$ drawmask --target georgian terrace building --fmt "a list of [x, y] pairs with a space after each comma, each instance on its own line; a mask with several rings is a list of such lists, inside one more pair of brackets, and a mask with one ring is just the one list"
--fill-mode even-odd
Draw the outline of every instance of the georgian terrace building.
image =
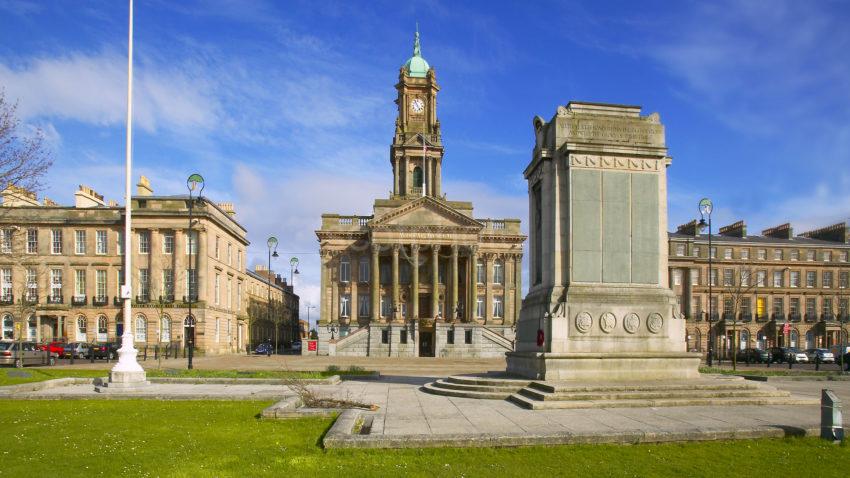
[[[671, 287], [678, 296], [682, 312], [687, 318], [688, 349], [707, 352], [708, 334], [711, 328], [718, 338], [715, 348], [728, 355], [735, 343], [741, 348], [766, 348], [774, 346], [789, 346], [803, 348], [828, 347], [847, 341], [847, 330], [850, 271], [850, 230], [846, 222], [795, 235], [789, 223], [761, 231], [761, 235], [748, 235], [743, 220], [722, 228], [712, 236], [711, 251], [708, 246], [708, 234], [698, 231], [696, 220], [669, 234], [669, 262]], [[713, 318], [709, 321], [709, 280], [712, 285]], [[790, 327], [789, 335], [783, 334], [786, 321]], [[709, 254], [713, 266], [709, 272]]]
[[317, 234], [321, 256], [321, 313], [319, 325], [319, 354], [387, 356], [500, 356], [513, 349], [514, 325], [520, 312], [522, 243], [519, 219], [475, 219], [471, 202], [448, 200], [441, 186], [444, 148], [437, 111], [438, 86], [435, 73], [422, 56], [417, 32], [412, 57], [401, 67], [396, 87], [398, 112], [389, 158], [393, 174], [392, 191], [388, 198], [375, 200], [371, 215], [324, 214]]
[[281, 346], [291, 344], [295, 335], [297, 341], [302, 335], [299, 320], [299, 296], [294, 293], [294, 287], [278, 274], [262, 265], [256, 265], [254, 271], [248, 270], [246, 274], [247, 314], [250, 319], [250, 345], [252, 350], [259, 344], [263, 342], [275, 343], [276, 338]]
[[[103, 197], [89, 187], [81, 186], [76, 192], [74, 206], [61, 206], [46, 198], [40, 203], [34, 193], [14, 188], [5, 189], [0, 210], [0, 317], [4, 339], [16, 337], [16, 323], [27, 340], [44, 341], [54, 340], [102, 342], [119, 340], [125, 326], [119, 291], [123, 280], [122, 253], [124, 209], [114, 202], [105, 203]], [[193, 235], [188, 237], [188, 196], [155, 196], [147, 178], [143, 176], [137, 186], [137, 195], [132, 198], [133, 216], [133, 319], [135, 341], [140, 345], [175, 343], [183, 345], [194, 335], [197, 350], [215, 354], [243, 351], [248, 332], [245, 261], [248, 242], [245, 228], [235, 220], [232, 203], [215, 204], [207, 198], [195, 201]], [[190, 258], [193, 262], [191, 277], [188, 270]], [[187, 310], [192, 300], [192, 316]]]

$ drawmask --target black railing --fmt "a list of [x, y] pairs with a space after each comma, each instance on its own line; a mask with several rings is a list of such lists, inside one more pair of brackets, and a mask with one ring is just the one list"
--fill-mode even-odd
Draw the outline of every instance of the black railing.
[[123, 300], [118, 296], [114, 296], [113, 299], [113, 305], [118, 306], [122, 305], [123, 304]]
[[793, 313], [789, 315], [789, 321], [792, 322], [801, 322], [802, 318], [800, 314], [794, 313]]
[[805, 314], [805, 322], [816, 322], [818, 321], [817, 314], [810, 313], [806, 313], [808, 314]]
[[719, 321], [719, 314], [715, 312], [716, 313], [711, 314], [710, 320], [713, 322], [715, 322]]
[[764, 314], [760, 315], [757, 314], [755, 318], [756, 322], [766, 322], [769, 320], [769, 316], [768, 314]]
[[772, 317], [773, 320], [779, 322], [784, 322], [785, 320], [785, 314], [783, 313], [774, 313]]
[[183, 295], [183, 303], [194, 303], [198, 301], [198, 297], [197, 294], [193, 294], [188, 296]]
[[92, 304], [95, 306], [104, 306], [108, 304], [108, 297], [106, 296], [94, 296], [92, 299]]
[[822, 320], [825, 322], [836, 322], [836, 316], [831, 313], [824, 313], [826, 314], [822, 314]]
[[735, 319], [735, 314], [731, 312], [724, 312], [723, 315], [723, 320], [726, 321], [734, 321]]
[[33, 305], [38, 303], [39, 297], [37, 294], [27, 294], [23, 300], [25, 305]]
[[752, 322], [753, 318], [752, 314], [742, 314], [741, 317], [741, 321], [744, 322]]
[[82, 306], [87, 304], [87, 296], [83, 295], [74, 295], [71, 299], [71, 304], [75, 306]]
[[62, 304], [64, 303], [64, 299], [62, 295], [49, 295], [47, 299], [47, 303], [50, 304]]
[[170, 304], [174, 302], [175, 298], [173, 294], [169, 295], [160, 295], [158, 299], [160, 303], [165, 303]]
[[14, 298], [13, 294], [8, 294], [0, 296], [0, 305], [10, 305], [14, 304]]
[[141, 304], [145, 304], [149, 302], [150, 298], [148, 294], [142, 294], [136, 296], [136, 302]]

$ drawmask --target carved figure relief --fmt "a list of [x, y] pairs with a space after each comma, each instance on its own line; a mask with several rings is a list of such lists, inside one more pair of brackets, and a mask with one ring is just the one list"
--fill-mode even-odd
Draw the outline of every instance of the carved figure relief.
[[624, 317], [623, 324], [624, 328], [628, 333], [633, 334], [638, 331], [640, 325], [640, 321], [639, 316], [635, 313], [629, 313]]
[[616, 317], [612, 312], [607, 312], [601, 315], [600, 322], [600, 327], [602, 331], [606, 333], [610, 333], [616, 326]]
[[650, 332], [656, 334], [660, 332], [662, 328], [663, 324], [663, 320], [662, 316], [658, 313], [653, 313], [648, 316], [647, 321], [647, 327]]
[[580, 312], [576, 317], [575, 322], [577, 330], [582, 333], [586, 333], [590, 331], [592, 324], [592, 319], [591, 315], [587, 312]]

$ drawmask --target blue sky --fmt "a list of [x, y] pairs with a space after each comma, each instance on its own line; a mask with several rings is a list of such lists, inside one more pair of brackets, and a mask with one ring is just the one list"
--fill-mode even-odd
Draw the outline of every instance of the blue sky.
[[[186, 175], [198, 171], [206, 177], [208, 197], [235, 203], [238, 218], [249, 230], [251, 263], [265, 262], [265, 237], [277, 235], [285, 258], [296, 254], [303, 264], [297, 285], [304, 302], [318, 303], [318, 247], [314, 233], [322, 212], [370, 214], [373, 197], [385, 197], [392, 186], [388, 149], [393, 131], [398, 68], [411, 55], [414, 26], [419, 21], [423, 55], [435, 69], [440, 86], [439, 111], [446, 148], [443, 170], [444, 190], [452, 199], [474, 200], [478, 217], [519, 217], [526, 222], [527, 200], [522, 172], [531, 155], [533, 115], [551, 118], [557, 106], [575, 100], [635, 104], [662, 116], [673, 163], [669, 171], [670, 227], [695, 218], [699, 197], [710, 196], [716, 204], [716, 225], [746, 219], [751, 233], [790, 220], [797, 232], [845, 219], [850, 211], [850, 68], [850, 3], [836, 1], [604, 2], [458, 2], [200, 1], [136, 0], [135, 173], [149, 176], [157, 194], [183, 194]], [[122, 196], [126, 68], [126, 1], [0, 1], [0, 84], [18, 104], [25, 125], [45, 130], [55, 161], [42, 194], [69, 205], [78, 184], [87, 184], [114, 200]], [[287, 260], [272, 266], [284, 271]]]

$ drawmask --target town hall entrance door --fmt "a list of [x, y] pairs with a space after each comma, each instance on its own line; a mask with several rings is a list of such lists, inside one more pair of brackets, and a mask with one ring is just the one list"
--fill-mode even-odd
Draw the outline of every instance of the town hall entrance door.
[[419, 357], [434, 357], [434, 331], [424, 331], [420, 330], [419, 335]]

